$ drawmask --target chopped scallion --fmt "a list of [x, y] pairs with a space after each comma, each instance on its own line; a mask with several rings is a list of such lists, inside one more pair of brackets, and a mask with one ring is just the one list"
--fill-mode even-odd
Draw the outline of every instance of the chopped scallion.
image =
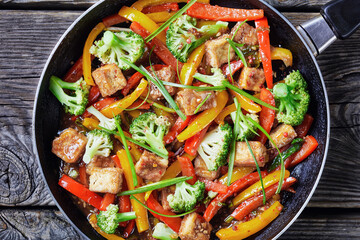
[[194, 112], [195, 115], [205, 103], [209, 98], [211, 95], [211, 93], [209, 93], [205, 98], [197, 107]]

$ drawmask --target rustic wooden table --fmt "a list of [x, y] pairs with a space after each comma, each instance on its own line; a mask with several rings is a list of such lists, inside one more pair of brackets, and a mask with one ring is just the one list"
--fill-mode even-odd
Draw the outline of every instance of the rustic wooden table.
[[[34, 96], [41, 72], [47, 58], [59, 38], [72, 22], [87, 8], [97, 0], [0, 0], [0, 167], [0, 239], [83, 239], [66, 220], [56, 207], [45, 187], [33, 153], [31, 134], [32, 113]], [[357, 180], [360, 175], [359, 159], [360, 155], [360, 30], [350, 38], [343, 41], [338, 40], [317, 59], [323, 74], [328, 92], [331, 112], [331, 136], [329, 153], [324, 171], [319, 185], [307, 208], [296, 221], [280, 239], [360, 239], [360, 185]], [[295, 25], [300, 23], [316, 15], [323, 4], [330, 0], [309, 0], [305, 1], [287, 0], [267, 0], [278, 9]]]

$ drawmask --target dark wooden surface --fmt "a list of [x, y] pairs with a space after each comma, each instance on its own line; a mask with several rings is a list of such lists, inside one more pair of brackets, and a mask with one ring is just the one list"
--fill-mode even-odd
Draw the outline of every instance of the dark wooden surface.
[[[55, 1], [51, 0], [0, 0], [0, 166], [0, 239], [81, 239], [80, 235], [75, 231], [56, 208], [42, 181], [34, 156], [31, 140], [31, 122], [33, 103], [36, 88], [42, 69], [49, 54], [59, 38], [71, 23], [88, 7], [96, 1], [74, 0]], [[317, 59], [323, 73], [329, 97], [331, 112], [331, 134], [330, 147], [326, 165], [319, 185], [307, 208], [282, 237], [282, 239], [360, 239], [360, 185], [357, 180], [360, 175], [360, 40], [360, 30], [349, 39], [342, 41], [338, 40]], [[320, 7], [329, 0], [309, 0], [305, 1], [289, 0], [267, 0], [277, 7], [296, 25], [316, 15]]]

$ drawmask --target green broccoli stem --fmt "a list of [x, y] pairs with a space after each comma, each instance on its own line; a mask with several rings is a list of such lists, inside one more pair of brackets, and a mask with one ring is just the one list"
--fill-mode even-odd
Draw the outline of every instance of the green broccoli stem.
[[92, 143], [90, 149], [87, 149], [83, 157], [83, 161], [88, 164], [95, 155], [99, 149], [102, 144], [101, 141], [96, 138], [92, 141]]
[[153, 183], [145, 185], [137, 188], [133, 190], [130, 190], [124, 191], [118, 194], [118, 196], [131, 195], [135, 194], [142, 193], [159, 189], [169, 186], [192, 179], [194, 177], [190, 176], [191, 177], [181, 176], [183, 177], [178, 177], [170, 179], [168, 179]]
[[55, 81], [60, 87], [64, 89], [75, 90], [79, 87], [79, 83], [81, 80], [76, 81], [78, 82], [69, 83], [71, 82], [66, 82], [55, 76], [51, 76], [50, 81]]
[[132, 47], [131, 41], [124, 41], [118, 38], [114, 33], [110, 31], [106, 31], [103, 36], [103, 42], [111, 46], [119, 46], [123, 49], [125, 50]]
[[88, 109], [87, 107], [87, 111], [93, 115], [101, 122], [105, 122], [110, 120], [110, 119], [106, 117], [99, 111], [92, 106], [91, 105]]
[[168, 152], [165, 147], [162, 139], [163, 138], [159, 139], [152, 134], [147, 132], [145, 132], [145, 136], [147, 140], [147, 142], [153, 149], [157, 149], [161, 154], [168, 156]]
[[[54, 95], [61, 103], [72, 107], [76, 107], [77, 105], [72, 102], [77, 102], [77, 97], [70, 96], [65, 93], [62, 87], [62, 80], [54, 76], [53, 76], [50, 78], [49, 89]], [[67, 88], [68, 89], [72, 90], [73, 89]]]
[[116, 216], [116, 221], [120, 223], [121, 222], [127, 221], [130, 220], [136, 219], [137, 216], [136, 216], [135, 212], [126, 212], [122, 213], [117, 213]]

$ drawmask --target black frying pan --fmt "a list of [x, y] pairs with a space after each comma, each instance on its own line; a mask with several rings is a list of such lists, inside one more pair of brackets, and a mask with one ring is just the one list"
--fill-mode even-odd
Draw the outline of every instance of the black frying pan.
[[[311, 97], [310, 113], [315, 119], [310, 132], [319, 142], [319, 146], [307, 160], [295, 167], [291, 174], [299, 180], [296, 189], [296, 194], [284, 195], [284, 209], [281, 215], [266, 228], [252, 238], [259, 239], [271, 239], [279, 237], [296, 219], [309, 201], [318, 183], [324, 166], [328, 148], [330, 123], [328, 101], [323, 79], [321, 73], [314, 57], [326, 48], [336, 37], [342, 39], [347, 37], [360, 26], [360, 0], [336, 0], [322, 8], [321, 16], [299, 26], [297, 31], [288, 20], [275, 9], [265, 2], [258, 0], [222, 0], [211, 3], [234, 8], [253, 8], [264, 9], [265, 13], [269, 20], [272, 45], [280, 45], [291, 50], [294, 57], [294, 69], [299, 69], [304, 76], [308, 83]], [[70, 62], [76, 60], [81, 56], [83, 45], [89, 32], [102, 18], [115, 13], [124, 5], [130, 6], [134, 1], [104, 0], [94, 5], [77, 19], [62, 36], [52, 52], [46, 64], [40, 80], [36, 95], [33, 120], [33, 137], [36, 155], [45, 181], [58, 207], [77, 230], [90, 239], [103, 239], [90, 225], [87, 219], [72, 201], [68, 193], [58, 185], [60, 160], [51, 151], [51, 144], [59, 128], [61, 106], [48, 89], [48, 83], [51, 75], [63, 76], [70, 67]]]

